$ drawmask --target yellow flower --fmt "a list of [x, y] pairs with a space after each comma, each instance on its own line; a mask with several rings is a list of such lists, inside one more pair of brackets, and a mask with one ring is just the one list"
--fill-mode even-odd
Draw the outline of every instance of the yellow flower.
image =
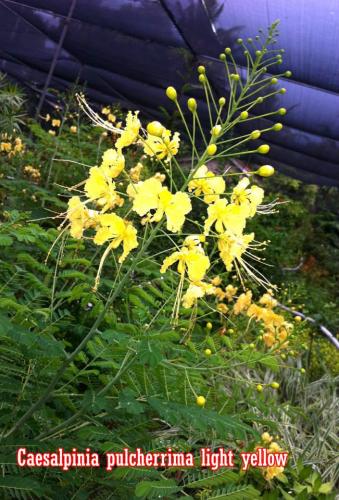
[[116, 116], [114, 114], [110, 113], [108, 115], [108, 120], [112, 123], [114, 123], [116, 120]]
[[217, 176], [212, 172], [208, 170], [207, 166], [203, 165], [198, 168], [188, 185], [188, 189], [190, 192], [194, 191], [195, 196], [200, 196], [204, 193], [204, 202], [208, 204], [214, 202], [218, 199], [220, 194], [224, 193], [225, 189], [225, 182], [222, 176]]
[[201, 246], [197, 245], [190, 248], [184, 245], [180, 251], [177, 251], [164, 259], [163, 264], [160, 270], [161, 273], [165, 273], [167, 269], [175, 263], [178, 262], [177, 270], [182, 277], [187, 272], [188, 277], [191, 282], [201, 282], [203, 279], [207, 270], [210, 266], [210, 262], [208, 256], [205, 255]]
[[78, 133], [77, 132], [77, 126], [73, 125], [71, 126], [70, 127], [70, 132], [74, 134]]
[[[149, 220], [153, 222], [159, 222], [165, 213], [167, 221], [167, 229], [173, 232], [177, 232], [181, 230], [185, 220], [185, 215], [190, 212], [192, 208], [189, 196], [185, 193], [179, 191], [173, 195], [167, 187], [163, 187], [161, 181], [153, 177], [144, 181], [134, 184], [129, 185], [127, 189], [127, 193], [133, 200], [133, 209], [141, 216], [149, 214]], [[155, 210], [154, 215], [150, 215], [150, 210]]]
[[138, 118], [138, 110], [133, 114], [130, 110], [127, 115], [125, 128], [122, 131], [120, 136], [116, 142], [115, 146], [117, 150], [121, 150], [126, 147], [132, 144], [136, 141], [138, 137], [141, 124]]
[[95, 226], [96, 220], [97, 212], [87, 209], [78, 196], [75, 196], [69, 199], [68, 205], [67, 216], [71, 224], [70, 233], [73, 238], [80, 239], [82, 238], [84, 230], [90, 227]]
[[218, 233], [222, 233], [226, 231], [229, 231], [236, 235], [240, 235], [244, 230], [246, 223], [246, 215], [242, 207], [234, 204], [227, 204], [227, 199], [219, 199], [207, 208], [208, 216], [205, 222], [205, 234], [208, 234], [213, 224], [215, 224], [215, 228]]
[[60, 119], [52, 119], [52, 126], [55, 127], [60, 127], [61, 123]]
[[226, 304], [222, 303], [221, 303], [217, 305], [217, 308], [218, 312], [223, 313], [221, 314], [226, 314], [228, 312], [228, 308]]
[[164, 161], [170, 161], [170, 159], [178, 153], [180, 142], [180, 134], [176, 131], [171, 138], [171, 131], [164, 129], [161, 137], [153, 135], [148, 133], [147, 138], [144, 143], [144, 153], [151, 157], [156, 156], [158, 160], [166, 159]]
[[229, 302], [232, 301], [234, 296], [236, 295], [238, 288], [230, 284], [231, 285], [227, 285], [225, 289], [226, 295], [226, 297]]
[[210, 295], [214, 294], [215, 289], [213, 285], [202, 282], [197, 283], [190, 283], [190, 284], [186, 292], [182, 298], [183, 307], [188, 309], [194, 306], [198, 298], [202, 298], [206, 295]]
[[55, 134], [57, 133], [53, 130], [52, 129], [48, 130], [48, 133], [53, 136], [57, 135]]
[[125, 159], [121, 152], [115, 150], [111, 148], [105, 151], [102, 157], [102, 162], [100, 168], [104, 170], [105, 174], [109, 177], [114, 178], [118, 176], [121, 173], [125, 166]]
[[265, 433], [262, 433], [261, 438], [264, 443], [271, 443], [273, 441], [273, 437], [267, 432], [263, 432]]
[[143, 164], [140, 162], [138, 162], [136, 166], [131, 168], [129, 171], [129, 175], [132, 181], [136, 183], [137, 182], [139, 181], [141, 172], [143, 168]]
[[211, 281], [211, 282], [214, 286], [218, 286], [221, 285], [222, 281], [220, 277], [221, 276], [215, 276]]
[[237, 185], [234, 189], [231, 197], [231, 201], [237, 205], [239, 205], [246, 210], [246, 217], [253, 217], [255, 214], [258, 206], [262, 203], [264, 196], [264, 190], [259, 187], [254, 185], [250, 188], [248, 188], [250, 181], [246, 176]]
[[277, 303], [278, 303], [276, 299], [273, 298], [271, 294], [267, 293], [260, 298], [259, 303], [268, 307], [268, 308], [272, 308], [276, 307]]
[[138, 246], [137, 235], [137, 231], [130, 222], [123, 219], [115, 214], [102, 214], [97, 216], [97, 220], [99, 227], [94, 238], [94, 244], [101, 245], [107, 241], [110, 241], [110, 248], [115, 249], [121, 244], [123, 245], [123, 254], [118, 258], [119, 264], [123, 262], [131, 251]]
[[22, 152], [24, 148], [24, 146], [21, 139], [20, 138], [16, 138], [15, 141], [14, 151], [20, 153], [18, 152]]
[[268, 481], [272, 479], [277, 476], [281, 475], [284, 471], [284, 467], [271, 466], [264, 469], [263, 474], [265, 479]]
[[218, 241], [218, 248], [220, 252], [220, 256], [224, 263], [226, 267], [227, 271], [231, 271], [233, 267], [233, 262], [236, 261], [239, 265], [244, 265], [243, 261], [242, 256], [247, 249], [249, 245], [254, 239], [254, 233], [249, 234], [245, 235], [236, 235], [236, 236], [229, 232], [225, 232], [219, 236]]
[[110, 111], [110, 108], [108, 107], [104, 107], [101, 109], [101, 113], [105, 115], [109, 115]]
[[90, 201], [95, 201], [102, 209], [104, 211], [114, 207], [119, 201], [119, 198], [115, 190], [115, 183], [106, 175], [104, 170], [98, 167], [92, 167], [90, 170], [90, 175], [85, 184], [85, 191]]
[[10, 142], [1, 142], [0, 145], [0, 150], [4, 152], [10, 152], [12, 148], [12, 146]]
[[237, 315], [241, 313], [243, 311], [248, 309], [251, 304], [252, 294], [251, 290], [246, 292], [247, 293], [242, 293], [238, 298], [233, 308], [234, 313]]

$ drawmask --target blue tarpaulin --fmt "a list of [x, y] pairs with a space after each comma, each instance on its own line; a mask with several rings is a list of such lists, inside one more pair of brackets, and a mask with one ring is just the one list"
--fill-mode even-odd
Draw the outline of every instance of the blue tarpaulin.
[[[209, 0], [75, 0], [74, 11], [69, 19], [72, 0], [0, 0], [0, 71], [21, 82], [38, 94], [42, 92], [63, 31], [65, 36], [54, 69], [50, 87], [65, 90], [76, 81], [86, 84], [90, 97], [101, 103], [121, 102], [122, 106], [137, 109], [151, 116], [159, 115], [160, 106], [171, 109], [171, 104], [165, 96], [165, 88], [170, 84], [181, 90], [187, 81], [193, 90], [198, 86], [196, 66], [203, 63], [209, 72], [213, 87], [221, 96], [226, 93], [222, 63], [218, 59], [219, 53], [227, 46], [231, 47], [240, 66], [245, 64], [243, 52], [236, 42], [237, 37], [245, 38], [257, 34], [259, 28], [265, 28], [277, 18], [281, 19], [279, 45], [286, 50], [282, 66], [273, 66], [272, 74], [291, 69], [293, 76], [289, 79], [280, 79], [288, 93], [274, 97], [271, 102], [256, 108], [257, 115], [284, 106], [289, 114], [278, 119], [284, 123], [283, 132], [267, 134], [267, 141], [270, 145], [269, 161], [284, 172], [306, 181], [327, 185], [339, 185], [339, 2], [335, 0]], [[268, 119], [255, 124], [255, 128], [273, 124]]]

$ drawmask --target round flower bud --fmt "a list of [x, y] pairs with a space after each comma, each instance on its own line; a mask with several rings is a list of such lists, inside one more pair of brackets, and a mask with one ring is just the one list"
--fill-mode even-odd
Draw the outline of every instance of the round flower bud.
[[281, 358], [282, 360], [286, 360], [286, 356], [283, 352], [283, 354], [281, 354]]
[[287, 111], [286, 108], [281, 108], [278, 110], [278, 114], [284, 116], [282, 115], [286, 115]]
[[230, 328], [232, 329], [228, 329], [228, 333], [233, 334], [234, 333], [234, 329]]
[[196, 99], [192, 98], [189, 98], [187, 102], [188, 109], [192, 112], [192, 113], [196, 111], [197, 108], [197, 104]]
[[261, 393], [262, 391], [263, 393], [263, 386], [260, 384], [259, 383], [256, 387], [257, 392]]
[[223, 61], [227, 60], [226, 59], [226, 55], [223, 53], [222, 52], [219, 56], [219, 59]]
[[177, 100], [177, 93], [175, 88], [171, 86], [166, 89], [166, 94], [169, 99], [173, 101]]
[[205, 349], [204, 353], [207, 357], [211, 356], [212, 353], [211, 349]]
[[205, 405], [206, 401], [205, 397], [203, 396], [198, 396], [196, 399], [196, 404], [201, 407], [203, 407]]
[[247, 111], [244, 111], [240, 113], [240, 119], [243, 120], [247, 119], [249, 115]]
[[272, 386], [270, 387], [277, 390], [278, 388], [279, 390], [280, 384], [276, 382], [273, 382], [270, 384]]
[[278, 79], [274, 77], [274, 78], [271, 79], [270, 82], [273, 86], [274, 85], [278, 83]]
[[281, 88], [279, 91], [280, 94], [285, 94], [287, 92], [286, 88]]
[[259, 130], [256, 130], [252, 131], [252, 132], [250, 136], [251, 139], [254, 140], [258, 139], [261, 135], [261, 132]]
[[206, 82], [206, 78], [204, 74], [200, 74], [199, 77], [199, 79], [200, 83], [204, 83]]
[[270, 148], [270, 146], [266, 144], [264, 144], [262, 145], [257, 148], [257, 152], [261, 154], [267, 154], [269, 152]]
[[243, 43], [243, 39], [242, 38], [238, 38], [236, 42], [239, 44], [242, 44]]
[[230, 55], [232, 51], [231, 48], [227, 47], [226, 49], [225, 47], [225, 54], [229, 55], [229, 53]]
[[292, 76], [292, 72], [289, 70], [287, 70], [284, 75], [285, 76], [288, 78], [290, 78]]
[[240, 80], [240, 76], [237, 74], [231, 74], [230, 77], [231, 79], [237, 82]]
[[214, 137], [218, 137], [220, 135], [222, 128], [220, 125], [217, 125], [212, 128], [212, 134]]
[[283, 126], [281, 123], [276, 123], [272, 128], [273, 131], [277, 131], [277, 132], [282, 130]]
[[269, 165], [262, 165], [256, 172], [257, 174], [263, 177], [267, 177], [272, 176], [275, 172], [275, 168]]
[[219, 101], [219, 106], [222, 107], [226, 104], [226, 100], [225, 97], [220, 97], [218, 103]]
[[255, 348], [255, 344], [254, 343], [250, 343], [249, 346], [249, 348], [254, 349]]
[[247, 42], [250, 43], [254, 42], [253, 41], [253, 39], [251, 38], [247, 38]]
[[206, 71], [204, 66], [200, 65], [199, 67], [198, 65], [198, 73], [200, 74], [204, 74], [205, 72]]
[[294, 320], [297, 322], [301, 322], [302, 321], [302, 317], [300, 316], [295, 316]]
[[210, 144], [207, 148], [206, 150], [208, 155], [211, 156], [212, 156], [216, 153], [217, 149], [217, 146], [214, 144]]
[[307, 371], [303, 368], [301, 368], [300, 371], [301, 374], [305, 374], [306, 372]]
[[263, 97], [258, 97], [256, 100], [257, 103], [260, 104], [263, 102]]
[[157, 121], [152, 121], [154, 122], [150, 122], [147, 126], [147, 132], [151, 135], [158, 137], [161, 137], [163, 133], [164, 129], [164, 127], [161, 123]]
[[211, 330], [213, 326], [211, 322], [207, 322], [206, 324], [206, 328], [209, 330]]
[[271, 435], [267, 432], [264, 432], [261, 436], [262, 441], [266, 443], [270, 443], [273, 439]]
[[261, 56], [262, 54], [263, 53], [259, 50], [255, 50], [257, 51], [255, 53], [257, 57]]

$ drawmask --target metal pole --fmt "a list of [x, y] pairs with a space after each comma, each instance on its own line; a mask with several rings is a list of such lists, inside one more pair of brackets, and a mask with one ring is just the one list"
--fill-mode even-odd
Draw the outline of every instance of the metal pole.
[[36, 120], [39, 117], [43, 104], [45, 100], [48, 89], [50, 85], [51, 81], [64, 41], [66, 35], [68, 30], [69, 24], [73, 14], [77, 0], [72, 0], [68, 14], [65, 20], [64, 24], [59, 41], [54, 54], [49, 70], [41, 96], [37, 108], [35, 116]]

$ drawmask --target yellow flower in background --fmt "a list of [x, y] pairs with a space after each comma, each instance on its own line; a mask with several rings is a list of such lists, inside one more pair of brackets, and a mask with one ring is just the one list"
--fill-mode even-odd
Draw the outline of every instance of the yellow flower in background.
[[52, 126], [55, 127], [60, 127], [61, 123], [61, 120], [59, 119], [52, 119]]
[[[148, 214], [150, 222], [159, 222], [165, 214], [167, 221], [167, 229], [173, 232], [177, 232], [181, 230], [185, 220], [185, 215], [190, 212], [192, 208], [189, 196], [185, 193], [179, 191], [173, 195], [167, 187], [163, 187], [159, 179], [153, 177], [135, 184], [130, 184], [127, 189], [127, 193], [133, 200], [133, 209], [141, 216]], [[155, 210], [154, 215], [149, 214], [151, 210]]]
[[114, 114], [110, 113], [108, 115], [108, 121], [111, 121], [109, 122], [114, 123], [116, 120], [116, 116]]
[[284, 471], [284, 467], [273, 466], [269, 467], [271, 466], [267, 467], [263, 470], [263, 472], [264, 478], [268, 481], [272, 480], [273, 478], [278, 476], [282, 474]]
[[12, 144], [9, 142], [1, 142], [0, 145], [0, 151], [6, 152], [10, 152], [12, 148]]
[[227, 230], [236, 235], [242, 234], [246, 224], [246, 213], [241, 206], [233, 204], [228, 204], [227, 199], [219, 199], [207, 208], [208, 216], [205, 222], [205, 234], [207, 235], [214, 223], [215, 224], [215, 228], [218, 233], [223, 233]]
[[49, 129], [48, 132], [50, 135], [55, 136], [56, 135], [56, 131], [55, 131], [51, 129]]
[[77, 126], [73, 125], [71, 126], [70, 127], [70, 132], [74, 134], [76, 134], [78, 129], [77, 130]]
[[14, 151], [15, 153], [19, 153], [23, 151], [24, 147], [23, 143], [22, 142], [21, 138], [17, 137], [14, 142]]
[[120, 137], [116, 140], [115, 146], [117, 150], [121, 150], [126, 147], [131, 145], [137, 140], [139, 133], [141, 125], [140, 121], [138, 118], [138, 111], [134, 112], [134, 115], [130, 110], [127, 115], [125, 128], [122, 131]]
[[229, 232], [225, 232], [219, 236], [218, 241], [218, 247], [220, 254], [220, 256], [226, 267], [227, 271], [232, 271], [234, 261], [237, 261], [238, 264], [243, 265], [242, 255], [246, 252], [247, 248], [254, 238], [254, 233], [249, 234], [245, 235], [235, 235]]
[[100, 167], [105, 173], [108, 177], [115, 178], [122, 172], [125, 166], [125, 159], [123, 155], [118, 151], [112, 148], [107, 150], [103, 153], [102, 160]]
[[278, 301], [272, 297], [272, 295], [268, 293], [266, 293], [260, 298], [259, 303], [263, 305], [264, 305], [269, 308], [273, 308], [277, 306]]
[[196, 303], [198, 299], [203, 297], [206, 295], [213, 295], [215, 292], [215, 287], [212, 285], [201, 281], [197, 283], [191, 283], [182, 298], [182, 303], [184, 308], [189, 308], [193, 307]]
[[226, 286], [225, 291], [225, 295], [227, 299], [229, 302], [232, 301], [238, 290], [238, 288], [233, 286], [233, 285], [230, 284]]
[[170, 161], [172, 157], [176, 155], [178, 152], [180, 144], [180, 134], [176, 131], [171, 138], [171, 131], [165, 129], [161, 137], [153, 135], [148, 133], [147, 138], [144, 142], [144, 153], [151, 157], [156, 156], [157, 159], [160, 160]]
[[70, 233], [73, 238], [80, 239], [82, 238], [84, 230], [90, 227], [94, 227], [96, 223], [97, 212], [87, 209], [78, 196], [74, 196], [69, 200], [68, 204], [67, 217], [71, 224], [70, 229]]
[[104, 107], [101, 109], [101, 113], [105, 115], [109, 115], [110, 111], [110, 108], [108, 107]]
[[90, 170], [90, 175], [85, 184], [85, 191], [90, 201], [95, 201], [101, 208], [102, 206], [102, 211], [106, 211], [109, 209], [114, 207], [120, 201], [118, 196], [115, 190], [115, 183], [105, 174], [104, 170], [98, 167], [92, 167]]
[[140, 178], [140, 175], [143, 168], [143, 164], [140, 162], [138, 162], [136, 166], [131, 168], [129, 171], [129, 175], [132, 181], [132, 182], [136, 183], [139, 182]]
[[101, 214], [97, 216], [98, 229], [94, 238], [94, 244], [101, 245], [108, 241], [110, 242], [110, 248], [115, 250], [121, 243], [123, 246], [123, 254], [118, 258], [119, 264], [123, 262], [131, 251], [138, 246], [137, 235], [137, 231], [134, 227], [131, 222], [125, 220], [115, 214]]
[[202, 166], [198, 168], [188, 185], [188, 189], [190, 192], [194, 191], [194, 194], [199, 197], [203, 194], [204, 196], [204, 202], [209, 204], [214, 202], [220, 197], [218, 196], [225, 192], [225, 182], [222, 176], [216, 176], [213, 172], [209, 171], [206, 165], [202, 165]]
[[231, 200], [234, 204], [239, 205], [246, 210], [246, 217], [253, 217], [255, 214], [258, 206], [262, 203], [264, 196], [264, 190], [258, 186], [254, 185], [249, 188], [250, 180], [245, 176], [235, 187], [232, 193]]
[[168, 268], [177, 262], [177, 269], [180, 275], [184, 276], [186, 272], [191, 282], [202, 282], [206, 272], [210, 266], [210, 260], [205, 254], [201, 246], [196, 245], [191, 248], [183, 246], [181, 250], [174, 253], [164, 259], [163, 264], [160, 270], [161, 273], [165, 273]]
[[234, 305], [233, 310], [236, 315], [240, 314], [242, 312], [247, 310], [251, 304], [252, 298], [252, 292], [250, 291], [245, 292], [247, 293], [242, 293], [238, 298], [235, 304]]

